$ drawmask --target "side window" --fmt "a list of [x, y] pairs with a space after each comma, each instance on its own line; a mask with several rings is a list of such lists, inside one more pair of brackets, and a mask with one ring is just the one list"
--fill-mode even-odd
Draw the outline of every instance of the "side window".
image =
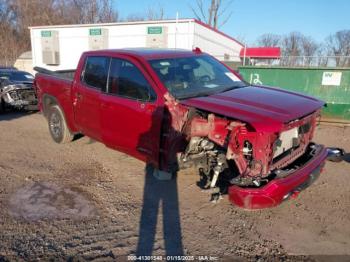
[[106, 57], [94, 57], [90, 56], [92, 57], [87, 57], [85, 65], [84, 73], [83, 78], [83, 82], [90, 86], [94, 87], [98, 89], [105, 90], [106, 87], [108, 74], [109, 64], [110, 59]]
[[120, 96], [137, 100], [146, 101], [151, 101], [155, 99], [155, 94], [153, 90], [148, 82], [145, 78], [141, 71], [133, 64], [127, 61], [122, 59], [112, 58], [109, 75], [108, 84], [108, 93]]

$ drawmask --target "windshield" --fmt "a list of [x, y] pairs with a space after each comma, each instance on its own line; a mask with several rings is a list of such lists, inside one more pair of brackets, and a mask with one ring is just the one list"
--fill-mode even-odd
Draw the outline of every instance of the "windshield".
[[178, 99], [183, 99], [193, 97], [205, 96], [223, 92], [232, 89], [246, 86], [246, 84], [222, 64], [215, 59], [207, 55], [203, 55], [201, 56], [195, 56], [179, 58], [171, 58], [151, 60], [149, 62], [162, 82], [173, 96]]
[[11, 81], [26, 82], [33, 82], [33, 78], [34, 79], [32, 75], [26, 72], [23, 72], [19, 71], [17, 72], [0, 72], [0, 78], [5, 79], [7, 79]]

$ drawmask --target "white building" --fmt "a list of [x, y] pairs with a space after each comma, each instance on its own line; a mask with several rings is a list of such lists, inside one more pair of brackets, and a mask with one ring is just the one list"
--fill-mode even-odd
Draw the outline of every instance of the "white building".
[[240, 42], [225, 34], [208, 26], [201, 22], [194, 19], [181, 19], [177, 20], [147, 21], [100, 24], [63, 25], [30, 27], [33, 61], [33, 66], [38, 66], [53, 70], [73, 69], [76, 68], [81, 53], [88, 50], [145, 47], [175, 48], [191, 50], [197, 47], [223, 61], [239, 62], [239, 53], [243, 46]]
[[19, 70], [27, 71], [28, 72], [32, 74], [33, 74], [36, 72], [33, 70], [32, 53], [31, 51], [27, 51], [23, 53], [22, 53], [15, 62], [14, 67], [15, 67]]

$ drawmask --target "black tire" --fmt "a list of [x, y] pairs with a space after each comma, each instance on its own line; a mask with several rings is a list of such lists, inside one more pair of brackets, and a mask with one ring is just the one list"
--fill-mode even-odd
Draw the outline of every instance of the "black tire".
[[71, 142], [73, 140], [74, 136], [70, 131], [68, 128], [62, 111], [58, 105], [54, 105], [49, 108], [48, 117], [47, 116], [48, 121], [48, 125], [50, 134], [53, 140], [57, 143], [62, 144]]
[[0, 113], [5, 113], [5, 103], [1, 97], [0, 100]]

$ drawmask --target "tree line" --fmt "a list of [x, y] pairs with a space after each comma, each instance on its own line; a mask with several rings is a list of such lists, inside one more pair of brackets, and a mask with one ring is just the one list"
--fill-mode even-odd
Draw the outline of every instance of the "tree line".
[[283, 57], [281, 61], [282, 65], [288, 65], [292, 66], [303, 65], [327, 66], [331, 61], [335, 66], [342, 67], [350, 67], [350, 30], [342, 30], [328, 36], [324, 41], [320, 43], [316, 42], [313, 38], [305, 36], [305, 35], [299, 32], [292, 32], [283, 36], [269, 33], [261, 35], [257, 40], [255, 44], [256, 46], [269, 47], [281, 47]]

